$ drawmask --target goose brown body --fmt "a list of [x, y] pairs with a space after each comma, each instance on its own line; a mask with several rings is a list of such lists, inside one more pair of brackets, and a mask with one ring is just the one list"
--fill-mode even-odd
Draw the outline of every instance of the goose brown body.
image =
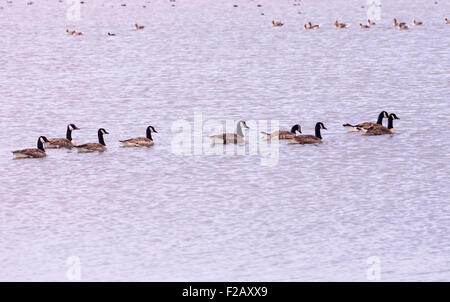
[[322, 141], [322, 139], [317, 137], [313, 135], [297, 135], [299, 136], [294, 136], [290, 142], [289, 140], [289, 144], [310, 144], [321, 143]]
[[48, 149], [55, 149], [62, 148], [71, 149], [74, 147], [73, 143], [69, 140], [65, 138], [53, 138], [48, 140], [50, 141], [46, 147]]
[[123, 143], [124, 147], [133, 147], [131, 146], [139, 147], [152, 146], [154, 145], [154, 141], [149, 139], [145, 137], [137, 137], [135, 138], [124, 140], [119, 141], [122, 143]]
[[273, 133], [260, 132], [265, 135], [266, 135], [265, 139], [267, 140], [276, 139], [276, 138], [281, 139], [290, 139], [295, 138], [297, 130], [301, 135], [301, 128], [299, 124], [295, 124], [291, 129], [291, 131], [281, 130], [271, 132]]

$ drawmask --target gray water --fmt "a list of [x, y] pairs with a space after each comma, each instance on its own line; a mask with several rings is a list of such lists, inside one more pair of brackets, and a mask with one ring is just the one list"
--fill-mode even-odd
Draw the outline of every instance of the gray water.
[[[11, 4], [0, 0], [0, 142], [0, 197], [0, 281], [67, 281], [74, 257], [81, 262], [81, 281], [365, 281], [374, 277], [382, 281], [450, 281], [450, 256], [449, 160], [450, 26], [443, 23], [445, 15], [450, 16], [450, 1], [381, 1], [381, 19], [369, 30], [360, 30], [358, 23], [366, 19], [367, 1], [268, 1], [195, 1], [177, 0], [174, 8], [170, 1], [84, 1], [79, 21], [68, 21], [66, 1], [37, 1], [32, 5], [16, 0]], [[182, 156], [172, 153], [173, 123], [181, 119], [193, 123], [195, 113], [201, 113], [205, 120], [278, 120], [284, 130], [299, 122], [305, 133], [313, 133], [315, 122], [322, 121], [329, 131], [323, 131], [324, 143], [318, 146], [288, 145], [281, 140], [277, 165], [262, 166], [258, 155], [212, 155]], [[102, 154], [83, 154], [62, 150], [49, 150], [45, 159], [13, 160], [11, 150], [34, 147], [38, 136], [63, 137], [67, 123], [74, 123], [83, 129], [73, 134], [78, 143], [97, 141], [96, 130], [104, 126], [111, 134], [105, 138], [109, 150]], [[374, 121], [381, 110], [396, 113], [400, 120], [394, 122], [395, 136], [366, 137], [346, 132], [341, 123]], [[154, 147], [147, 149], [120, 149], [118, 140], [143, 135], [149, 123], [157, 129]], [[411, 23], [414, 17], [426, 24], [404, 32], [392, 28], [392, 17]], [[323, 26], [318, 31], [305, 31], [302, 26], [308, 19]], [[332, 28], [334, 18], [352, 25], [344, 31]], [[86, 34], [77, 37], [65, 35], [65, 29], [75, 27]], [[272, 19], [284, 21], [284, 27], [271, 27]], [[141, 31], [132, 30], [135, 22], [147, 26]], [[117, 37], [107, 37], [106, 32], [114, 32]]]

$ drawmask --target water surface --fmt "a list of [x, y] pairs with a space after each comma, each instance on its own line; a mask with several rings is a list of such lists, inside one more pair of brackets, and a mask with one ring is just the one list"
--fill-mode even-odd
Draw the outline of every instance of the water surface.
[[[445, 14], [450, 15], [449, 1], [382, 1], [381, 18], [371, 30], [360, 30], [358, 24], [366, 18], [366, 1], [184, 1], [139, 1], [130, 1], [122, 8], [119, 1], [84, 1], [79, 22], [67, 20], [65, 1], [37, 1], [32, 5], [16, 0], [11, 4], [0, 1], [0, 84], [1, 88], [0, 135], [0, 206], [0, 281], [65, 281], [70, 255], [80, 258], [83, 281], [366, 281], [369, 256], [380, 260], [382, 281], [441, 281], [450, 279], [449, 136], [450, 26], [442, 24]], [[284, 129], [300, 122], [305, 133], [312, 133], [316, 121], [321, 121], [328, 127], [321, 146], [280, 145], [278, 165], [262, 167], [259, 156], [175, 156], [171, 149], [173, 121], [183, 119], [193, 123], [194, 113], [202, 113], [204, 120], [278, 120]], [[51, 149], [44, 160], [12, 160], [11, 150], [34, 147], [38, 136], [63, 137], [67, 123], [74, 123], [83, 129], [73, 134], [76, 142], [96, 141], [96, 129], [104, 126], [110, 133], [106, 140], [109, 150], [103, 154], [85, 154]], [[381, 110], [397, 113], [401, 120], [395, 122], [395, 136], [367, 137], [346, 133], [341, 123], [373, 121]], [[155, 146], [150, 149], [121, 149], [117, 140], [145, 134], [148, 123], [156, 127]], [[393, 17], [409, 23], [414, 17], [426, 24], [407, 31], [394, 30], [390, 22]], [[323, 26], [319, 31], [306, 31], [302, 28], [307, 19]], [[352, 25], [348, 30], [336, 30], [331, 25], [335, 18]], [[86, 33], [79, 37], [65, 35], [67, 26]], [[285, 26], [276, 28], [269, 25], [272, 19], [284, 21]], [[134, 22], [147, 26], [141, 31], [133, 31]], [[115, 32], [117, 37], [108, 37], [106, 32]]]

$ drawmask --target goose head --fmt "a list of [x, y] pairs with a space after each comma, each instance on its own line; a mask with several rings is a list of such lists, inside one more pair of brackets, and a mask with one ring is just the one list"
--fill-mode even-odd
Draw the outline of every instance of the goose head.
[[242, 128], [250, 129], [249, 128], [247, 125], [245, 121], [241, 121], [237, 124]]
[[42, 144], [47, 143], [50, 141], [44, 136], [40, 136], [39, 139], [39, 140]]
[[322, 122], [318, 122], [316, 125], [316, 129], [320, 129], [327, 130], [327, 129]]
[[158, 133], [153, 126], [148, 126], [147, 128], [147, 132], [148, 131], [155, 133]]
[[69, 124], [68, 127], [69, 130], [72, 131], [76, 130], [80, 130], [80, 128], [79, 128], [74, 124]]
[[302, 133], [301, 128], [302, 127], [298, 124], [294, 125], [291, 129], [291, 133], [294, 133], [294, 135], [297, 131], [300, 135]]
[[98, 131], [99, 136], [100, 135], [109, 134], [109, 132], [107, 132], [104, 128], [100, 128]]
[[396, 119], [401, 119], [397, 117], [395, 113], [391, 113], [389, 116], [389, 119], [395, 120]]

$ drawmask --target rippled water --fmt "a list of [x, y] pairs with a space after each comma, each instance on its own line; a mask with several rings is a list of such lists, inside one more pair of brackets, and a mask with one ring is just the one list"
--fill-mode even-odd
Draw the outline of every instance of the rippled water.
[[[450, 280], [449, 140], [450, 25], [443, 25], [444, 15], [450, 16], [450, 1], [382, 1], [381, 18], [371, 30], [360, 30], [358, 24], [366, 18], [366, 1], [205, 1], [159, 1], [130, 1], [122, 8], [119, 1], [84, 1], [80, 21], [67, 21], [65, 1], [37, 1], [32, 5], [16, 0], [11, 4], [1, 0], [0, 19], [0, 113], [1, 211], [0, 280], [67, 280], [68, 258], [81, 260], [81, 280], [198, 281], [279, 281], [365, 280], [379, 263], [381, 280]], [[178, 156], [172, 153], [173, 123], [180, 118], [192, 123], [197, 112], [206, 120], [279, 120], [281, 129], [300, 122], [305, 133], [313, 133], [314, 124], [320, 120], [327, 126], [321, 146], [280, 145], [278, 165], [261, 166], [260, 156], [218, 155]], [[48, 158], [33, 160], [12, 160], [11, 150], [34, 147], [38, 136], [62, 137], [69, 121], [83, 129], [73, 134], [77, 142], [96, 141], [96, 130], [102, 126], [111, 133], [105, 138], [109, 149], [103, 154], [82, 154], [59, 150], [48, 150]], [[395, 122], [396, 135], [381, 137], [363, 137], [345, 132], [342, 122], [374, 121], [381, 110], [397, 113], [401, 120]], [[155, 146], [149, 149], [121, 149], [117, 140], [145, 134], [148, 123], [156, 127]], [[426, 24], [404, 32], [392, 29], [392, 17], [410, 23], [414, 17]], [[301, 28], [308, 19], [323, 26], [319, 31], [306, 31]], [[335, 30], [331, 25], [335, 18], [352, 25], [348, 30]], [[83, 31], [85, 36], [76, 37], [65, 35], [66, 26]], [[286, 23], [282, 28], [269, 26], [272, 18]], [[141, 31], [133, 31], [134, 22], [147, 26]], [[107, 37], [106, 32], [115, 32], [117, 37]]]

